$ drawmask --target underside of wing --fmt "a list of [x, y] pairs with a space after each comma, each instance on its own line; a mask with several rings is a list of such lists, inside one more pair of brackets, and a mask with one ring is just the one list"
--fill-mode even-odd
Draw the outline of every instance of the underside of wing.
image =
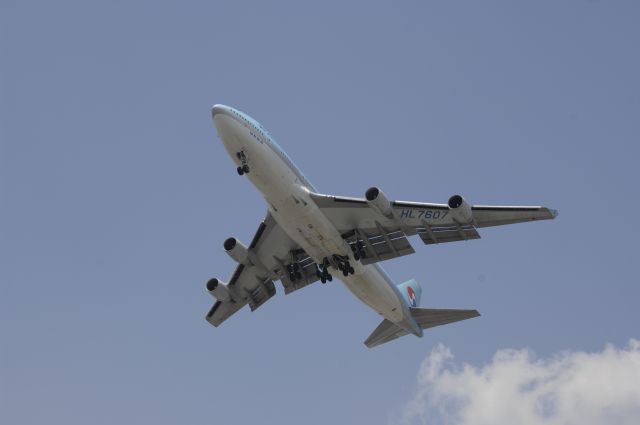
[[246, 302], [242, 303], [230, 302], [224, 302], [217, 300], [206, 316], [206, 320], [211, 324], [216, 327], [223, 323], [223, 322], [246, 304]]
[[[208, 313], [205, 319], [215, 326], [218, 326], [237, 311], [248, 304], [252, 312], [262, 305], [276, 293], [275, 285], [270, 279], [258, 274], [259, 270], [254, 267], [250, 267], [240, 264], [237, 268], [228, 284], [221, 283], [216, 279], [210, 280], [207, 284], [207, 288], [214, 297], [220, 297]], [[224, 293], [221, 293], [221, 285], [225, 285]]]
[[477, 239], [481, 237], [477, 229], [486, 227], [540, 220], [554, 219], [557, 215], [557, 211], [538, 206], [489, 206], [481, 205], [471, 206], [459, 195], [452, 196], [446, 204], [440, 204], [402, 201], [388, 201], [384, 194], [377, 188], [370, 188], [365, 199], [316, 194], [312, 194], [312, 198], [325, 215], [337, 228], [364, 265], [413, 253], [414, 251], [408, 239], [409, 236], [418, 235], [424, 244], [434, 244]]
[[558, 214], [557, 210], [547, 208], [538, 206], [491, 206], [477, 205], [472, 207], [474, 219], [477, 227], [486, 227], [535, 221], [552, 219], [556, 218]]
[[246, 247], [232, 237], [225, 242], [225, 249], [230, 256], [239, 263], [228, 284], [212, 278], [207, 284], [207, 290], [217, 300], [206, 316], [206, 320], [214, 326], [218, 326], [241, 308], [248, 304], [253, 312], [276, 294], [274, 281], [281, 280], [286, 295], [318, 280], [315, 263], [284, 231], [273, 218], [271, 214], [267, 214], [265, 220], [260, 224], [250, 245]]

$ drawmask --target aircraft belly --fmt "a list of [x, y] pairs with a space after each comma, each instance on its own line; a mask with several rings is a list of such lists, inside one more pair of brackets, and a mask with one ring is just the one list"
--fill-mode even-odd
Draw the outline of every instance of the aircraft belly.
[[243, 165], [236, 154], [241, 151], [245, 153], [245, 160], [251, 171], [246, 175], [256, 187], [264, 194], [270, 191], [271, 187], [280, 185], [288, 182], [286, 174], [286, 170], [281, 167], [274, 166], [274, 155], [271, 154], [270, 149], [261, 142], [256, 143], [256, 140], [247, 127], [236, 121], [230, 118], [221, 118], [227, 124], [219, 130], [220, 136], [229, 155], [236, 165]]
[[375, 268], [374, 266], [364, 266], [365, 272], [347, 277], [339, 276], [345, 285], [357, 298], [390, 321], [397, 323], [403, 321], [403, 310], [401, 302], [396, 293]]
[[[334, 254], [346, 255], [351, 253], [346, 243], [317, 206], [310, 199], [306, 206], [302, 203], [298, 204], [288, 201], [280, 205], [279, 212], [283, 222], [279, 223], [288, 234], [319, 264], [324, 257]], [[340, 271], [334, 270], [332, 274], [343, 281], [346, 287], [361, 301], [389, 320], [395, 322], [403, 321], [403, 308], [398, 295], [375, 266], [371, 265], [364, 266], [359, 262], [352, 259], [351, 263], [355, 273], [345, 278]]]
[[[236, 149], [246, 149], [251, 172], [247, 175], [258, 189], [263, 193], [273, 217], [288, 235], [318, 263], [322, 262], [323, 258], [336, 254], [350, 256], [355, 273], [345, 278], [338, 270], [333, 270], [334, 277], [341, 279], [349, 290], [360, 300], [390, 321], [399, 322], [403, 321], [403, 307], [397, 294], [377, 268], [371, 265], [365, 266], [353, 259], [350, 248], [333, 225], [325, 216], [310, 197], [307, 189], [301, 185], [285, 163], [268, 148], [261, 144], [250, 144], [245, 138], [249, 137], [245, 131], [236, 131], [234, 143], [229, 143], [227, 147], [230, 154]], [[253, 146], [250, 151], [246, 146]]]
[[279, 202], [269, 202], [278, 209], [273, 214], [276, 220], [289, 236], [301, 246], [316, 262], [320, 263], [323, 258], [339, 252], [337, 244], [329, 238], [325, 237], [323, 230], [323, 223], [309, 210], [315, 207], [310, 205], [304, 206], [300, 200], [298, 205], [289, 195], [289, 199], [285, 198]]

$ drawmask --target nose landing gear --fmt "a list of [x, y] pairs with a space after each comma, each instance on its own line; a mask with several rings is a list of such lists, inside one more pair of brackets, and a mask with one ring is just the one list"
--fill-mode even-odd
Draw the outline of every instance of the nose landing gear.
[[241, 161], [241, 165], [237, 167], [237, 173], [242, 176], [243, 174], [248, 173], [249, 173], [250, 169], [248, 165], [246, 156], [244, 152], [245, 151], [240, 151], [236, 153], [237, 158]]

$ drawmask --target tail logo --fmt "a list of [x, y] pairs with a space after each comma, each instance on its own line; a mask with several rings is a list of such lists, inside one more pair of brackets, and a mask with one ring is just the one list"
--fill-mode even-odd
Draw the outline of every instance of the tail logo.
[[407, 286], [407, 291], [409, 302], [411, 307], [417, 307], [416, 295], [415, 292], [411, 286]]

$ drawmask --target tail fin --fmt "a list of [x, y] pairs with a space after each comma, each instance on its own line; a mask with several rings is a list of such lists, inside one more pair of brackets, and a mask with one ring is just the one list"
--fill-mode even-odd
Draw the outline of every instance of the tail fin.
[[[421, 329], [425, 329], [475, 317], [481, 316], [477, 310], [436, 309], [416, 308], [410, 308], [412, 316]], [[366, 340], [365, 344], [369, 349], [408, 334], [409, 332], [390, 321], [385, 319]]]
[[422, 292], [421, 286], [417, 283], [415, 279], [411, 279], [396, 286], [409, 306], [415, 308], [420, 304], [420, 300]]

